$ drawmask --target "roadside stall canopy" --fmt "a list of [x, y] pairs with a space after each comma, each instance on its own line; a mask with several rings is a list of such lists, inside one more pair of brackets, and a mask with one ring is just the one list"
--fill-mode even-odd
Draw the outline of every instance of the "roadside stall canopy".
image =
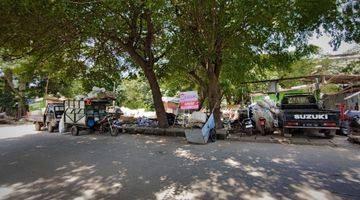
[[348, 96], [344, 98], [346, 105], [347, 109], [355, 110], [359, 110], [360, 98], [360, 91], [357, 92]]
[[354, 98], [360, 98], [360, 91], [355, 93], [351, 95], [350, 95], [345, 98], [344, 99], [344, 100], [348, 100]]
[[162, 99], [166, 112], [170, 113], [177, 114], [178, 110], [177, 112], [179, 105], [179, 98], [173, 97], [162, 97]]
[[[256, 100], [261, 99], [264, 94], [269, 94], [270, 98], [274, 100], [281, 99], [283, 92], [294, 92], [309, 89], [315, 89], [319, 91], [320, 85], [333, 84], [339, 84], [348, 85], [343, 91], [349, 92], [353, 92], [355, 87], [360, 84], [360, 75], [346, 75], [342, 74], [332, 75], [322, 75], [318, 74], [314, 75], [295, 77], [287, 77], [275, 79], [260, 80], [256, 81], [243, 82], [242, 84], [250, 84], [269, 83], [268, 88], [267, 86], [267, 91], [255, 91], [251, 94], [252, 100]], [[278, 83], [283, 81], [298, 81], [304, 83], [303, 85], [299, 85], [288, 88], [277, 88]]]
[[241, 83], [243, 84], [264, 83], [269, 82], [278, 82], [292, 80], [299, 80], [305, 82], [314, 82], [314, 80], [318, 78], [322, 83], [326, 83], [343, 84], [351, 84], [360, 82], [360, 75], [344, 75], [338, 74], [340, 75], [312, 75], [308, 76], [292, 77], [283, 78], [273, 79], [262, 80], [245, 82]]

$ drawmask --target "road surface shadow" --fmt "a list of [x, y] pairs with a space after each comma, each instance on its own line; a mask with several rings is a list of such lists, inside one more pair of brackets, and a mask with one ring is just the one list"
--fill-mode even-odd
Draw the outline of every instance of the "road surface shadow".
[[57, 199], [359, 199], [360, 183], [360, 157], [358, 149], [339, 149], [328, 147], [319, 147], [272, 144], [257, 144], [222, 141], [206, 145], [188, 145], [183, 138], [175, 138], [139, 135], [121, 135], [117, 137], [105, 137], [101, 135], [83, 135], [78, 137], [45, 133], [46, 134], [25, 136], [14, 139], [0, 139], [0, 199], [32, 199], [36, 200]]

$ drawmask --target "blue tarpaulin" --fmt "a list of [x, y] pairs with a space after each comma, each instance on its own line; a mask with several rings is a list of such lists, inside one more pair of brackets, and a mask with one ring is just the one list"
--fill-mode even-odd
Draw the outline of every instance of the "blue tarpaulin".
[[202, 128], [202, 134], [205, 142], [206, 144], [209, 138], [209, 134], [211, 129], [215, 128], [215, 122], [213, 113], [212, 113], [205, 124]]

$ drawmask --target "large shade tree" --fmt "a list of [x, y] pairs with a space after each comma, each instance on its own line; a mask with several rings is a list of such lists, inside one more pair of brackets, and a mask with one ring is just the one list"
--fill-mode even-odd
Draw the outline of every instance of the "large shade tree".
[[[157, 74], [167, 59], [163, 59], [164, 55], [174, 64], [174, 59], [183, 66], [178, 69], [189, 75], [202, 91], [201, 95], [208, 98], [210, 107], [214, 112], [218, 127], [221, 125], [219, 102], [222, 95], [221, 80], [227, 79], [233, 81], [245, 75], [258, 75], [262, 67], [277, 69], [288, 64], [312, 50], [306, 43], [309, 37], [316, 31], [330, 32], [334, 39], [335, 48], [342, 39], [359, 42], [359, 1], [347, 0], [292, 1], [282, 0], [250, 1], [229, 0], [218, 1], [214, 0], [186, 1], [147, 1], [143, 0], [127, 1], [36, 1], [22, 0], [18, 1], [2, 0], [0, 4], [0, 47], [5, 49], [4, 59], [11, 60], [29, 56], [34, 57], [38, 63], [61, 62], [63, 66], [78, 68], [70, 63], [81, 61], [88, 68], [95, 66], [110, 66], [106, 73], [118, 72], [120, 67], [139, 68], [148, 81], [160, 126], [167, 127], [165, 111], [161, 99], [161, 94]], [[47, 81], [55, 78], [49, 73], [45, 73]], [[168, 56], [170, 46], [172, 55]]]
[[[4, 83], [2, 87], [5, 96], [9, 96], [9, 92], [13, 96], [16, 103], [12, 103], [14, 108], [10, 108], [9, 102], [5, 99], [0, 103], [7, 105], [8, 110], [17, 108], [17, 117], [19, 118], [25, 116], [27, 109], [26, 101], [29, 99], [42, 96], [46, 96], [48, 94], [60, 94], [68, 96], [70, 95], [69, 90], [73, 80], [77, 79], [84, 69], [82, 62], [62, 62], [61, 57], [50, 57], [52, 59], [40, 62], [34, 57], [29, 56], [19, 59], [11, 60], [7, 60], [5, 56], [5, 59], [0, 59], [0, 67], [1, 73], [0, 77]], [[15, 113], [7, 112], [9, 114], [13, 114]], [[56, 61], [52, 60], [56, 58]], [[6, 55], [6, 53], [2, 54]]]
[[[157, 117], [159, 122], [159, 126], [164, 127], [168, 126], [164, 107], [161, 98], [161, 92], [155, 72], [157, 65], [166, 52], [169, 41], [171, 27], [168, 21], [171, 17], [169, 11], [170, 4], [164, 1], [86, 1], [14, 1], [6, 0], [0, 2], [1, 22], [0, 28], [2, 32], [0, 38], [0, 45], [8, 51], [7, 57], [14, 59], [29, 55], [38, 57], [43, 60], [47, 60], [55, 55], [64, 56], [64, 60], [83, 60], [87, 66], [96, 65], [99, 58], [107, 57], [104, 62], [116, 65], [123, 58], [130, 61], [126, 64], [139, 67], [148, 81], [152, 94]], [[118, 70], [115, 66], [114, 70]]]
[[359, 5], [354, 1], [341, 2], [334, 0], [304, 1], [273, 0], [261, 1], [248, 1], [230, 0], [226, 1], [208, 0], [190, 1], [172, 1], [176, 11], [176, 24], [179, 28], [175, 39], [177, 54], [174, 58], [185, 57], [188, 62], [182, 63], [192, 77], [197, 79], [196, 83], [200, 84], [203, 90], [207, 90], [206, 94], [209, 101], [210, 110], [214, 110], [217, 127], [221, 127], [220, 112], [220, 106], [219, 102], [222, 96], [219, 78], [224, 77], [232, 81], [240, 80], [244, 77], [253, 75], [258, 76], [262, 72], [261, 68], [266, 67], [275, 70], [287, 66], [296, 59], [313, 52], [314, 48], [307, 44], [308, 39], [317, 31], [330, 32], [334, 37], [335, 47], [343, 39], [350, 41], [359, 39], [358, 31], [353, 32], [360, 21], [354, 17], [359, 14], [355, 12]]

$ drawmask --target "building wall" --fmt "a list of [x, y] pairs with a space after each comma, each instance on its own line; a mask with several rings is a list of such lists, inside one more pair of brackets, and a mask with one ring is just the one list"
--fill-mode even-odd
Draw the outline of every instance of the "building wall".
[[345, 103], [344, 98], [351, 94], [349, 93], [342, 93], [340, 94], [324, 95], [323, 99], [324, 99], [323, 101], [325, 109], [333, 109], [338, 110], [341, 103]]
[[360, 104], [360, 94], [347, 100], [346, 101], [346, 108], [351, 110], [355, 110], [355, 105], [356, 103]]
[[327, 109], [339, 109], [339, 105], [342, 103], [345, 103], [346, 109], [353, 109], [355, 108], [355, 104], [356, 102], [360, 103], [359, 100], [359, 94], [358, 96], [345, 101], [344, 98], [354, 93], [344, 93], [342, 94], [326, 95], [325, 94], [323, 98], [324, 100], [324, 107]]

